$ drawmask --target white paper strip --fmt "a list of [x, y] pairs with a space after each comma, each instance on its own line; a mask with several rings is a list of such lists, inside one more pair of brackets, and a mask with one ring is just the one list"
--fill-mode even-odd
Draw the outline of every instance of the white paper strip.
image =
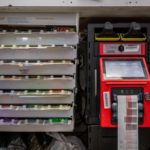
[[118, 98], [118, 150], [138, 150], [138, 96], [136, 95], [120, 95], [116, 98]]

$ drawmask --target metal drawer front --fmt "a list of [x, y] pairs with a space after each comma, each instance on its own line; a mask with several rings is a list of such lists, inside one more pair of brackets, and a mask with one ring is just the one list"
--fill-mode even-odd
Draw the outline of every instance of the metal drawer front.
[[0, 96], [0, 104], [71, 104], [74, 100], [74, 93], [70, 94], [72, 95], [64, 96], [59, 96], [59, 95], [54, 97], [42, 96], [24, 96], [12, 95], [4, 94], [6, 95], [2, 94]]
[[40, 44], [41, 45], [48, 45], [50, 44], [61, 45], [65, 44], [70, 45], [76, 45], [78, 42], [78, 33], [74, 32], [49, 32], [45, 33], [40, 32], [24, 33], [23, 34], [19, 33], [15, 34], [14, 32], [7, 32], [5, 33], [1, 32], [0, 35], [1, 36], [0, 40], [0, 44], [7, 45], [9, 43], [11, 45], [36, 45]]
[[71, 117], [73, 113], [73, 108], [72, 108], [68, 110], [14, 110], [4, 109], [0, 109], [0, 117], [9, 117], [24, 118], [29, 118], [27, 117], [34, 118], [43, 118], [58, 117]]
[[74, 127], [74, 121], [72, 120], [71, 124], [67, 125], [53, 125], [37, 124], [33, 125], [27, 124], [11, 125], [0, 125], [0, 131], [13, 132], [23, 132], [21, 131], [26, 132], [48, 132], [46, 131], [53, 132], [68, 132], [73, 131]]
[[50, 75], [48, 74], [55, 75], [70, 75], [75, 74], [76, 70], [76, 65], [74, 64], [44, 64], [40, 63], [42, 64], [32, 65], [33, 64], [25, 65], [17, 65], [13, 64], [15, 65], [9, 64], [0, 64], [0, 74], [3, 75], [9, 75], [7, 74], [12, 75]]
[[60, 60], [64, 59], [69, 60], [77, 58], [77, 50], [73, 48], [69, 47], [55, 46], [57, 47], [50, 47], [42, 48], [38, 47], [34, 48], [4, 48], [0, 47], [0, 59], [3, 60], [45, 60], [56, 59]]
[[51, 79], [47, 80], [41, 79], [22, 79], [20, 80], [0, 79], [0, 89], [71, 89], [75, 88], [75, 79], [73, 78], [71, 79]]

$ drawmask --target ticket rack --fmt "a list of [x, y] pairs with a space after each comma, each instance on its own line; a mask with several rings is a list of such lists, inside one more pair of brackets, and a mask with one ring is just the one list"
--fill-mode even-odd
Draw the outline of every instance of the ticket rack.
[[72, 131], [74, 127], [74, 105], [76, 86], [76, 76], [78, 33], [78, 14], [66, 14], [32, 13], [34, 14], [26, 13], [15, 14], [3, 13], [0, 16], [6, 19], [0, 21], [0, 98], [0, 131], [21, 132], [19, 131], [30, 132], [42, 132], [46, 131], [61, 132], [65, 132]]

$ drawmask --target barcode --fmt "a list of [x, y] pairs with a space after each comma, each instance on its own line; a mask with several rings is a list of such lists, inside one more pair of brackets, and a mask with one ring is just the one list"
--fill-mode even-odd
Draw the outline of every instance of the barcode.
[[125, 117], [124, 120], [125, 118], [125, 123], [137, 123], [138, 122], [138, 118], [136, 117]]
[[112, 54], [116, 52], [113, 50], [105, 50], [105, 54], [110, 54], [108, 53]]
[[139, 52], [140, 51], [139, 46], [140, 45], [127, 45], [129, 46], [125, 46], [125, 51], [128, 52]]
[[109, 107], [110, 109], [110, 97], [109, 92], [105, 92], [103, 93], [104, 99], [104, 108], [108, 109]]
[[137, 115], [137, 111], [139, 110], [130, 109], [127, 109], [127, 116], [132, 116]]
[[139, 47], [135, 46], [126, 46], [127, 49], [137, 49]]
[[137, 102], [128, 102], [128, 108], [137, 108]]
[[137, 128], [138, 128], [136, 124], [126, 124], [126, 130], [137, 130]]

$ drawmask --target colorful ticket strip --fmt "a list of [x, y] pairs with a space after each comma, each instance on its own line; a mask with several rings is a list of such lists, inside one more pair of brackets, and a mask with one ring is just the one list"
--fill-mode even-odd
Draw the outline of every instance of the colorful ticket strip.
[[[76, 32], [76, 27], [74, 26], [50, 26], [45, 29], [47, 30], [40, 30], [40, 33], [48, 33], [51, 32], [49, 33], [54, 32]], [[15, 34], [32, 34], [32, 32], [36, 32], [37, 31], [27, 29], [23, 31], [17, 30], [16, 30], [11, 31]], [[0, 34], [6, 34], [7, 32], [11, 32], [6, 30], [2, 30], [1, 29]]]
[[9, 49], [7, 48], [16, 49], [22, 49], [20, 48], [27, 49], [32, 48], [32, 49], [36, 48], [34, 49], [45, 49], [51, 47], [56, 47], [63, 48], [63, 47], [67, 48], [71, 48], [72, 49], [77, 47], [74, 46], [65, 44], [63, 45], [54, 45], [56, 44], [48, 45], [39, 45], [41, 44], [37, 45], [5, 45], [1, 44], [0, 47], [0, 49], [5, 49], [3, 48]]
[[36, 119], [32, 118], [34, 119], [29, 118], [25, 119], [18, 119], [14, 118], [16, 119], [8, 118], [1, 118], [0, 121], [0, 125], [11, 125], [9, 124], [14, 125], [29, 124], [34, 124], [41, 125], [39, 124], [43, 125], [41, 124], [45, 125], [49, 125], [49, 124], [53, 125], [56, 124], [54, 125], [59, 124], [57, 125], [62, 124], [60, 125], [64, 124], [68, 125], [71, 124], [72, 120], [69, 118], [56, 118], [40, 119]]
[[51, 80], [55, 80], [56, 79], [65, 80], [63, 79], [68, 80], [72, 80], [73, 78], [73, 76], [69, 76], [68, 74], [68, 76], [64, 75], [59, 76], [55, 75], [57, 76], [53, 75], [55, 76], [52, 75], [48, 76], [42, 75], [44, 76], [35, 75], [23, 76], [25, 75], [21, 76], [7, 75], [3, 75], [5, 76], [1, 75], [0, 78], [0, 80], [15, 80], [30, 79], [38, 79]]
[[48, 65], [63, 64], [74, 64], [72, 61], [68, 60], [57, 60], [43, 61], [39, 60], [32, 62], [34, 61], [10, 61], [6, 60], [8, 61], [0, 61], [0, 65], [5, 65], [5, 64], [9, 65], [7, 64], [12, 65], [22, 65], [20, 66], [25, 65]]
[[68, 96], [70, 95], [74, 92], [73, 91], [65, 90], [27, 90], [17, 91], [13, 90], [7, 91], [0, 90], [0, 95], [9, 95], [24, 96], [44, 96], [57, 95], [55, 96], [60, 95]]
[[71, 109], [71, 105], [0, 105], [0, 110], [62, 110], [66, 111]]

